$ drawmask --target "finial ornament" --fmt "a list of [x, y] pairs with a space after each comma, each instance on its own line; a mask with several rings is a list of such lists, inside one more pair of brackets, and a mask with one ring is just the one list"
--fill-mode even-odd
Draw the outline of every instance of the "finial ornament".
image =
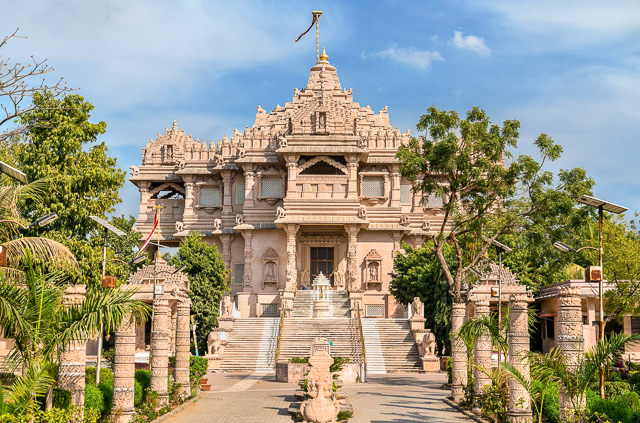
[[323, 49], [322, 53], [319, 57], [319, 60], [322, 61], [328, 61], [328, 54], [327, 56], [324, 46]]

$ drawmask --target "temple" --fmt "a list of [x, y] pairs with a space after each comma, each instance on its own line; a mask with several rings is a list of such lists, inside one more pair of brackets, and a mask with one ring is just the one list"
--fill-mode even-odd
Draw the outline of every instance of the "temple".
[[423, 198], [412, 190], [410, 182], [401, 176], [396, 153], [400, 145], [409, 143], [410, 133], [391, 126], [386, 106], [378, 113], [354, 101], [352, 90], [341, 87], [336, 69], [324, 51], [311, 70], [305, 89], [294, 89], [294, 99], [268, 113], [258, 105], [254, 124], [215, 143], [195, 140], [175, 123], [143, 149], [142, 166], [132, 166], [131, 180], [140, 190], [140, 208], [136, 229], [146, 237], [152, 230], [155, 206], [164, 206], [160, 224], [161, 245], [176, 246], [192, 232], [198, 232], [218, 247], [233, 278], [231, 295], [240, 317], [278, 316], [283, 308], [288, 309], [297, 291], [308, 289], [315, 277], [321, 273], [329, 278], [332, 290], [342, 292], [349, 298], [352, 310], [357, 305], [364, 317], [406, 318], [408, 307], [396, 303], [388, 291], [394, 255], [401, 250], [403, 242], [419, 247], [430, 234], [429, 227], [440, 224], [442, 198]]

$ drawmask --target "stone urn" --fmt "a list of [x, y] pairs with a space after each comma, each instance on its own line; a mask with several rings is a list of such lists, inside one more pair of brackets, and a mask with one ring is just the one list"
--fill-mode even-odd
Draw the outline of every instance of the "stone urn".
[[300, 410], [305, 422], [312, 423], [331, 423], [336, 422], [336, 418], [340, 410], [338, 402], [334, 400], [331, 400], [332, 394], [331, 388], [325, 381], [315, 382], [315, 388], [308, 393], [313, 399], [302, 402]]

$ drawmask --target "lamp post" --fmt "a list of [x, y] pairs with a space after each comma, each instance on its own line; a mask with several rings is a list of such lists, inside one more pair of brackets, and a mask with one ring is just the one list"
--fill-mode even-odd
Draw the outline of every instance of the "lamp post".
[[[103, 253], [102, 276], [103, 284], [102, 282], [101, 293], [104, 293], [104, 281], [106, 274], [106, 261], [107, 239], [108, 232], [111, 231], [118, 236], [123, 236], [125, 233], [107, 221], [97, 216], [91, 216], [89, 217], [104, 228], [103, 245]], [[98, 340], [98, 345], [96, 369], [96, 387], [100, 382], [100, 374], [102, 354], [103, 321], [101, 322]]]
[[[502, 252], [512, 252], [512, 249], [501, 243], [493, 239], [492, 244], [498, 248], [499, 264], [498, 287], [498, 334], [501, 330], [502, 306], [502, 269]], [[501, 354], [500, 349], [498, 352], [498, 369], [500, 372]]]
[[[558, 249], [565, 252], [578, 252], [584, 249], [593, 249], [598, 251], [600, 272], [599, 283], [599, 320], [598, 324], [599, 328], [599, 339], [604, 339], [604, 316], [603, 293], [603, 278], [604, 274], [603, 267], [603, 212], [606, 211], [616, 214], [623, 213], [629, 209], [622, 206], [589, 196], [583, 194], [577, 201], [582, 204], [597, 208], [598, 212], [598, 224], [599, 228], [598, 233], [599, 238], [598, 242], [599, 246], [597, 249], [593, 247], [583, 247], [576, 250], [566, 244], [560, 242], [556, 242], [552, 245]], [[601, 398], [605, 398], [604, 382], [605, 376], [605, 370], [603, 365], [600, 369], [600, 394]]]

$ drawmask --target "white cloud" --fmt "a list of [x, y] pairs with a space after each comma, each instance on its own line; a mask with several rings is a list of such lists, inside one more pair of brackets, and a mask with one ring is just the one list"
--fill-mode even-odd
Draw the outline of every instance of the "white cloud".
[[399, 48], [395, 46], [392, 46], [384, 50], [374, 53], [373, 55], [384, 59], [393, 60], [399, 63], [405, 64], [416, 67], [423, 70], [429, 67], [433, 61], [444, 61], [444, 59], [437, 50], [433, 52], [424, 50], [420, 50], [414, 47], [403, 48]]
[[454, 31], [454, 36], [452, 40], [455, 47], [462, 49], [468, 49], [474, 51], [479, 54], [483, 56], [488, 56], [491, 51], [486, 45], [483, 39], [474, 35], [470, 35], [464, 36], [462, 31]]

